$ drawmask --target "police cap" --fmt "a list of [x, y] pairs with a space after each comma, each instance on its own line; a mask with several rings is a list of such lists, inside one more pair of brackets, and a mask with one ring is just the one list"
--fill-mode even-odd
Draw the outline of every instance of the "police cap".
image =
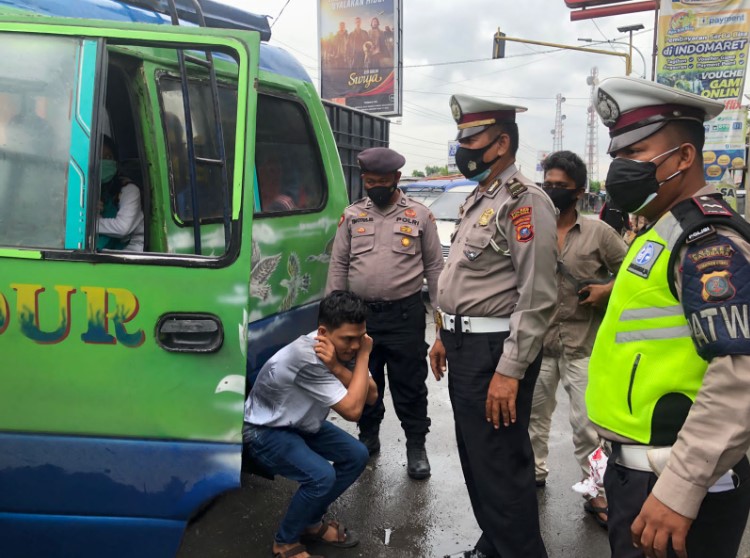
[[368, 172], [378, 174], [386, 174], [398, 171], [405, 163], [405, 158], [397, 152], [391, 149], [383, 147], [376, 147], [364, 150], [358, 154], [358, 163], [362, 172]]
[[502, 122], [515, 122], [516, 113], [526, 111], [526, 107], [505, 104], [481, 98], [460, 94], [451, 96], [450, 105], [452, 115], [457, 124], [458, 131], [457, 140], [468, 138], [483, 131], [492, 125]]
[[658, 131], [672, 121], [681, 120], [690, 120], [702, 123], [717, 116], [725, 108], [723, 103], [679, 90], [675, 88], [638, 78], [624, 77], [612, 77], [602, 81], [597, 90], [596, 97], [596, 109], [604, 124], [608, 127], [611, 141], [607, 151], [611, 153], [645, 139]]

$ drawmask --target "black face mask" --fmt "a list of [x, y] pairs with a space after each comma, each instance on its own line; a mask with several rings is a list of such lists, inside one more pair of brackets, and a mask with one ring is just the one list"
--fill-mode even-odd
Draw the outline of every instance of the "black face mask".
[[544, 190], [548, 195], [557, 209], [561, 212], [565, 211], [577, 202], [577, 198], [578, 190], [574, 190], [557, 188], [545, 188]]
[[495, 157], [492, 161], [488, 162], [483, 161], [484, 154], [494, 145], [501, 136], [499, 135], [484, 148], [474, 149], [470, 149], [462, 147], [458, 147], [455, 157], [457, 166], [459, 170], [466, 178], [479, 181], [486, 179], [489, 174], [490, 168], [493, 164], [499, 160], [500, 156]]
[[381, 207], [387, 206], [396, 188], [396, 184], [389, 186], [379, 186], [370, 188], [366, 190], [366, 194], [373, 202], [376, 206]]
[[682, 172], [678, 171], [674, 173], [661, 182], [657, 180], [656, 173], [659, 166], [665, 162], [668, 158], [657, 165], [653, 160], [678, 150], [679, 146], [647, 161], [641, 161], [622, 158], [615, 158], [610, 165], [606, 181], [606, 189], [614, 205], [624, 211], [635, 214], [655, 198], [661, 186]]

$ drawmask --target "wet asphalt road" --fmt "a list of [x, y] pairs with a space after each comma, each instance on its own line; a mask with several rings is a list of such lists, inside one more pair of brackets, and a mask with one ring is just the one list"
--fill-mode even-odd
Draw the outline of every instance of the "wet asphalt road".
[[[428, 379], [430, 412], [432, 427], [426, 443], [433, 476], [425, 481], [410, 480], [406, 473], [405, 439], [390, 402], [390, 395], [386, 394], [386, 417], [381, 430], [382, 453], [372, 459], [362, 476], [332, 507], [330, 512], [358, 533], [361, 543], [353, 549], [334, 549], [311, 545], [308, 549], [330, 558], [434, 558], [471, 548], [479, 535], [466, 491], [457, 454], [446, 378], [437, 383], [430, 372]], [[271, 481], [256, 476], [243, 475], [241, 490], [224, 495], [189, 527], [177, 558], [270, 558], [275, 529], [297, 485], [282, 478]], [[579, 470], [573, 458], [567, 402], [564, 392], [559, 390], [550, 443], [550, 463], [552, 468], [546, 488], [538, 491], [542, 533], [550, 558], [594, 558], [610, 556], [606, 533], [582, 508], [583, 499], [569, 488], [579, 480]], [[331, 420], [356, 436], [356, 427], [332, 412]], [[746, 529], [739, 557], [750, 558], [750, 533]], [[434, 327], [430, 320], [427, 327], [428, 341], [432, 345]]]

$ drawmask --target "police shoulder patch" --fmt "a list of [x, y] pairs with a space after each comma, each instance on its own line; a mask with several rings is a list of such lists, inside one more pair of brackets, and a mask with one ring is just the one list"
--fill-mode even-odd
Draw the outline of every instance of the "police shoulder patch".
[[342, 225], [345, 219], [345, 215], [343, 214], [342, 214], [339, 221], [338, 226], [339, 228]]
[[719, 356], [738, 354], [750, 355], [750, 264], [732, 240], [719, 232], [705, 243], [688, 245], [682, 264], [682, 303], [698, 354], [707, 361]]
[[509, 216], [515, 229], [516, 236], [516, 240], [520, 242], [528, 242], [534, 238], [534, 231], [532, 221], [532, 206], [524, 206], [511, 211]]
[[527, 186], [522, 183], [518, 180], [514, 178], [509, 182], [506, 185], [510, 194], [511, 194], [512, 198], [518, 198], [522, 194], [528, 190]]

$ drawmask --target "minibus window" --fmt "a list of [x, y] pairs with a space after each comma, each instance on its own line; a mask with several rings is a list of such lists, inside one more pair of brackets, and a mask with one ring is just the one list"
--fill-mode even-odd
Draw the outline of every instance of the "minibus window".
[[256, 203], [256, 212], [262, 215], [318, 210], [323, 206], [325, 189], [324, 175], [314, 134], [307, 114], [298, 102], [268, 95], [258, 95], [256, 154], [256, 170], [258, 185], [258, 199]]
[[69, 160], [71, 141], [71, 122], [74, 115], [78, 54], [82, 41], [76, 38], [0, 33], [0, 52], [13, 54], [4, 57], [0, 69], [0, 246], [61, 249], [66, 247], [66, 225], [67, 203], [81, 205], [81, 199], [67, 199], [69, 172], [85, 174], [88, 169], [77, 169]]
[[[173, 212], [179, 224], [190, 224], [193, 220], [192, 200], [189, 188], [187, 144], [185, 134], [185, 117], [180, 80], [172, 76], [164, 75], [158, 80], [163, 108], [163, 123], [168, 143]], [[189, 92], [196, 156], [208, 159], [215, 159], [219, 156], [215, 133], [214, 114], [209, 81], [191, 80]], [[199, 209], [201, 223], [221, 222], [223, 215], [222, 185], [219, 167], [199, 164], [196, 169], [197, 173]], [[222, 84], [219, 89], [222, 124], [227, 161], [227, 172], [231, 182], [234, 165], [237, 95], [236, 90]]]

